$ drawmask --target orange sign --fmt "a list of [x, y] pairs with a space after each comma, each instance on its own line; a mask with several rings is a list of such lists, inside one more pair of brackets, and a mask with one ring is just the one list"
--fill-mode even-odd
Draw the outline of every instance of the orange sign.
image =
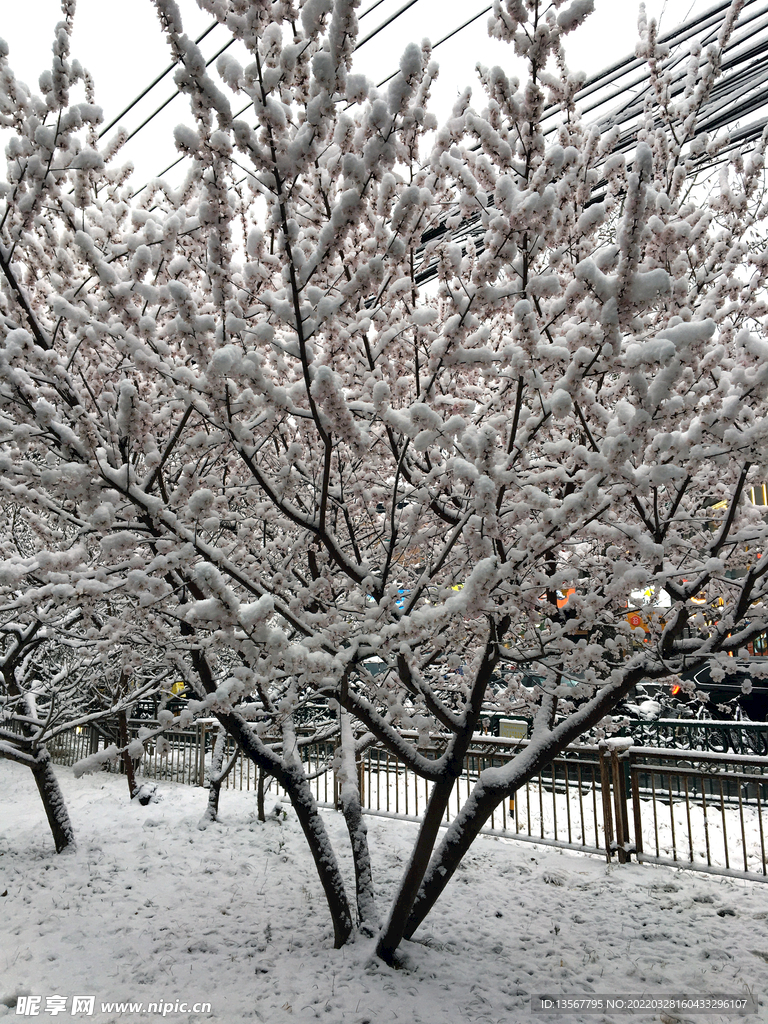
[[627, 614], [625, 617], [633, 629], [636, 628], [642, 628], [646, 633], [649, 632], [649, 627], [645, 621], [639, 613], [634, 611]]

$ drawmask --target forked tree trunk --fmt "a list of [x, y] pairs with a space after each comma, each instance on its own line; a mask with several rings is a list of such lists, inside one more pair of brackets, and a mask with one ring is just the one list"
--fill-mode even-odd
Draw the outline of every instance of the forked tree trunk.
[[[623, 683], [613, 694], [605, 693], [588, 708], [554, 728], [552, 722], [544, 723], [537, 738], [538, 729], [534, 721], [534, 733], [528, 747], [513, 760], [514, 772], [507, 774], [503, 783], [490, 784], [481, 776], [459, 813], [450, 824], [441, 844], [432, 857], [403, 931], [402, 938], [410, 938], [427, 915], [453, 876], [463, 858], [498, 804], [532, 779], [572, 742], [595, 725], [610, 709], [612, 704], [625, 695], [641, 678], [641, 668], [627, 673]], [[546, 708], [542, 707], [540, 714], [545, 715]]]
[[410, 914], [429, 863], [455, 780], [451, 778], [435, 782], [405, 874], [393, 903], [387, 923], [380, 936], [376, 951], [377, 955], [387, 963], [392, 963], [397, 949], [404, 936]]
[[463, 763], [482, 710], [482, 700], [496, 662], [494, 644], [488, 644], [474, 683], [468, 711], [462, 731], [454, 737], [441, 777], [434, 784], [405, 875], [392, 905], [388, 921], [380, 936], [376, 950], [377, 955], [387, 963], [394, 962], [396, 950], [405, 936], [409, 918], [430, 862], [440, 828], [455, 784], [463, 769]]
[[485, 790], [481, 792], [476, 788], [449, 829], [427, 870], [403, 930], [403, 938], [410, 939], [436, 902], [455, 872], [463, 858], [504, 795], [496, 790]]
[[57, 853], [75, 849], [75, 837], [62, 792], [55, 774], [50, 754], [45, 748], [38, 752], [35, 765], [32, 771], [53, 837]]

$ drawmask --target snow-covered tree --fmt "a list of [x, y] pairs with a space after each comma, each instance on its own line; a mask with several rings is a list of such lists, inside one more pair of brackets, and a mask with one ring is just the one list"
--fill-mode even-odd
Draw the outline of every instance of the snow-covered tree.
[[[59, 600], [46, 600], [37, 592], [34, 610], [30, 609], [23, 594], [5, 594], [0, 619], [0, 756], [30, 768], [41, 798], [58, 853], [74, 846], [74, 833], [52, 763], [50, 752], [58, 738], [76, 728], [103, 732], [116, 718], [125, 723], [129, 709], [144, 695], [157, 690], [156, 674], [149, 670], [148, 679], [127, 681], [116, 666], [112, 642], [103, 644], [93, 630], [83, 630], [83, 612], [62, 606]], [[131, 766], [127, 734], [119, 736], [127, 764]], [[138, 790], [129, 771], [129, 790], [132, 798]], [[133, 754], [142, 747], [141, 741], [134, 741]], [[110, 746], [116, 756], [120, 749], [115, 741]]]
[[[62, 794], [56, 778], [47, 744], [51, 737], [52, 716], [56, 710], [50, 707], [51, 692], [57, 696], [62, 688], [60, 674], [56, 672], [50, 680], [43, 681], [44, 674], [38, 668], [43, 641], [40, 621], [23, 625], [8, 621], [0, 627], [0, 758], [7, 758], [30, 768], [43, 804], [57, 851], [61, 852], [74, 846], [74, 833]], [[48, 699], [42, 712], [38, 709], [37, 698], [41, 688]]]
[[[132, 798], [137, 792], [129, 746], [134, 756], [142, 749], [142, 741], [129, 742], [126, 720], [130, 710], [143, 697], [157, 693], [167, 674], [155, 651], [149, 653], [123, 616], [116, 613], [113, 602], [93, 599], [86, 588], [76, 592], [60, 570], [81, 562], [86, 552], [74, 542], [75, 534], [42, 509], [33, 512], [14, 503], [0, 505], [0, 671], [0, 756], [31, 768], [53, 836], [57, 853], [74, 846], [74, 834], [49, 753], [61, 736], [74, 729], [87, 730], [94, 742], [99, 734], [111, 740], [108, 752], [113, 758], [122, 753]], [[125, 672], [126, 665], [134, 667], [130, 678]]]
[[[696, 129], [742, 3], [732, 3], [716, 45], [692, 49], [682, 93], [672, 91], [653, 23], [640, 24], [653, 89], [630, 155], [615, 150], [619, 131], [586, 125], [574, 100], [582, 78], [567, 71], [561, 40], [590, 13], [590, 2], [497, 2], [489, 26], [523, 68], [521, 82], [502, 68], [480, 68], [479, 102], [463, 92], [442, 127], [427, 110], [436, 67], [427, 44], [406, 47], [398, 73], [383, 91], [352, 71], [357, 6], [347, 0], [263, 4], [199, 0], [239, 41], [249, 63], [222, 56], [213, 77], [170, 0], [154, 0], [194, 119], [174, 136], [190, 170], [178, 189], [157, 181], [133, 198], [126, 171], [111, 166], [124, 134], [99, 151], [90, 80], [68, 54], [70, 3], [57, 34], [53, 69], [36, 98], [14, 78], [3, 50], [0, 112], [12, 135], [0, 223], [3, 335], [0, 363], [1, 496], [35, 517], [60, 517], [63, 538], [52, 545], [42, 534], [31, 562], [7, 559], [5, 571], [58, 584], [62, 603], [119, 592], [169, 665], [174, 664], [248, 755], [287, 790], [309, 843], [329, 902], [337, 945], [354, 934], [354, 915], [301, 762], [297, 721], [305, 706], [325, 701], [357, 872], [357, 921], [373, 931], [379, 924], [354, 764], [361, 746], [378, 741], [434, 785], [413, 852], [377, 946], [388, 961], [432, 906], [493, 809], [575, 738], [603, 722], [636, 683], [709, 662], [722, 672], [728, 656], [765, 630], [765, 522], [746, 494], [765, 475], [767, 366], [763, 179], [765, 140], [706, 178], [697, 169], [723, 144]], [[484, 771], [439, 846], [438, 827], [495, 678], [499, 708], [527, 700], [533, 721], [531, 742], [503, 769]], [[625, 616], [640, 591], [666, 596], [668, 608], [645, 614], [647, 629], [634, 632]], [[531, 694], [516, 683], [519, 668], [543, 680]], [[427, 734], [442, 746], [437, 760], [422, 752]], [[85, 103], [69, 95], [83, 81]]]

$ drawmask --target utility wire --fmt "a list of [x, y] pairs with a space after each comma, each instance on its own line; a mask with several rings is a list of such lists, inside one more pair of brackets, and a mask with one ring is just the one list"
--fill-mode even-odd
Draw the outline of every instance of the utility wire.
[[[721, 74], [697, 120], [697, 131], [713, 133], [728, 125], [731, 129], [729, 141], [713, 159], [705, 155], [699, 162], [703, 170], [727, 158], [725, 154], [761, 136], [766, 127], [768, 99], [768, 58], [765, 39], [767, 6], [764, 0], [746, 0], [722, 61]], [[630, 57], [613, 64], [587, 79], [576, 95], [583, 116], [603, 109], [620, 93], [627, 96], [626, 100], [596, 122], [600, 128], [619, 123], [621, 134], [613, 152], [629, 152], [635, 147], [635, 121], [644, 114], [646, 93], [651, 83], [644, 58]], [[659, 76], [672, 75], [668, 93], [671, 102], [685, 90], [684, 75], [674, 73], [688, 58], [682, 44], [695, 38], [705, 47], [719, 32], [731, 0], [722, 0], [715, 6], [657, 38], [658, 44], [671, 46], [670, 56], [657, 62]], [[459, 243], [473, 239], [478, 250], [483, 250], [480, 213], [464, 222], [452, 236]], [[358, 50], [419, 1], [409, 0], [355, 44]], [[492, 9], [491, 4], [436, 41], [433, 50], [459, 33]], [[173, 63], [128, 107], [103, 130], [102, 134], [111, 128], [173, 68]], [[423, 284], [435, 278], [436, 268], [434, 264], [417, 273], [416, 284]], [[443, 222], [423, 235], [419, 253], [428, 241], [446, 232]], [[736, 120], [761, 109], [764, 115], [743, 128], [735, 124]], [[131, 139], [176, 97], [170, 97], [127, 138]], [[545, 134], [556, 130], [558, 109], [552, 106], [544, 110], [544, 118], [555, 121]], [[159, 173], [162, 177], [187, 157], [180, 156]], [[376, 1], [360, 15], [360, 20], [379, 6], [384, 0]], [[205, 64], [209, 65], [235, 40], [231, 40]], [[394, 72], [377, 84], [379, 88], [396, 76]], [[195, 42], [201, 41], [218, 23], [214, 23]], [[250, 108], [249, 102], [234, 116], [239, 116]], [[241, 185], [251, 175], [246, 175], [235, 184]], [[135, 195], [146, 189], [146, 184]]]
[[[99, 132], [98, 138], [101, 138], [110, 130], [146, 96], [165, 76], [169, 74], [178, 63], [178, 61], [174, 61], [163, 71], [123, 110]], [[197, 45], [217, 26], [218, 22], [214, 22], [208, 27], [194, 40]]]
[[[362, 39], [356, 42], [355, 52], [374, 37], [384, 28], [391, 24], [401, 15], [420, 0], [410, 0]], [[490, 4], [433, 45], [432, 50], [444, 42], [492, 9]], [[141, 130], [177, 96], [178, 92], [170, 97], [133, 132], [128, 137], [125, 141], [131, 139]], [[186, 159], [186, 154], [177, 158], [155, 177], [161, 177], [177, 166]], [[377, 0], [374, 4], [360, 15], [359, 21], [367, 14], [371, 13], [383, 0]], [[251, 106], [250, 101], [234, 114], [235, 118], [242, 116]], [[210, 65], [233, 40], [221, 49], [210, 61], [206, 62], [206, 66]], [[132, 198], [138, 195], [148, 187], [146, 182], [142, 187], [132, 194]], [[397, 71], [380, 82], [379, 87], [395, 76]]]
[[[492, 10], [492, 4], [486, 7], [430, 46], [433, 51], [478, 19]], [[181, 155], [158, 174], [160, 178], [186, 159], [186, 155]], [[378, 83], [376, 88], [380, 88], [396, 76], [398, 72], [396, 70]], [[236, 113], [234, 117], [239, 117], [249, 109], [252, 104], [248, 103]], [[133, 198], [146, 188], [149, 183], [145, 183], [137, 192], [133, 193]], [[247, 176], [245, 176], [236, 183], [238, 185], [245, 181]], [[376, 6], [385, 0], [377, 0]], [[361, 41], [355, 49], [362, 45]]]
[[[617, 82], [622, 82], [615, 92], [625, 92], [639, 85], [647, 85], [648, 81], [647, 65], [644, 59], [637, 57], [630, 58], [626, 57], [587, 79], [577, 94], [580, 101], [592, 96], [602, 88]], [[674, 45], [677, 51], [668, 58], [668, 63], [677, 64], [686, 59], [686, 53], [682, 49], [681, 44], [697, 36], [701, 31], [713, 28], [719, 28], [722, 22], [722, 15], [730, 5], [730, 0], [724, 0], [715, 7], [704, 12], [691, 22], [680, 26], [662, 36], [658, 36], [657, 42], [663, 45]], [[603, 105], [608, 100], [604, 97], [591, 105], [585, 105], [582, 109], [582, 113], [589, 113]], [[743, 27], [764, 14], [762, 10], [745, 18], [740, 17], [739, 26]], [[641, 71], [640, 76], [628, 82], [622, 80], [633, 71]], [[747, 8], [761, 0], [747, 0], [742, 15]], [[557, 108], [551, 107], [544, 111], [544, 117]]]
[[[98, 133], [100, 139], [128, 113], [157, 85], [177, 66], [178, 61], [174, 61], [163, 71], [137, 96]], [[362, 40], [358, 41], [356, 49], [372, 38], [380, 31], [419, 0], [410, 0], [401, 9], [392, 15]], [[126, 142], [137, 134], [179, 94], [177, 90], [173, 95], [169, 97], [128, 136]], [[219, 25], [219, 21], [214, 21], [194, 40], [197, 45], [215, 28]], [[360, 21], [386, 0], [376, 0], [371, 6], [360, 14], [358, 21]], [[207, 67], [225, 50], [236, 41], [234, 37], [212, 57], [206, 64]], [[492, 9], [488, 7], [486, 11]]]
[[356, 51], [376, 36], [378, 33], [391, 24], [399, 17], [420, 0], [406, 0], [408, 1], [373, 30], [366, 36], [358, 40], [354, 50]]
[[[701, 15], [691, 23], [680, 26], [658, 38], [660, 43], [673, 41], [678, 42], [695, 34], [706, 20], [711, 25], [720, 25], [720, 15], [729, 7], [729, 0], [722, 0], [719, 4]], [[579, 92], [582, 98], [608, 82], [624, 76], [630, 68], [642, 68], [643, 61], [636, 58], [629, 62], [621, 61], [592, 77]], [[163, 71], [115, 117], [98, 133], [100, 139], [141, 101], [145, 96], [171, 72], [179, 61], [174, 61]], [[415, 4], [419, 0], [409, 0], [367, 35], [357, 42], [356, 50], [369, 41]], [[435, 43], [433, 49], [445, 42], [492, 9], [492, 5], [488, 5]], [[152, 121], [177, 96], [178, 91], [168, 98], [131, 133], [126, 140], [130, 140]], [[194, 41], [199, 44], [219, 23], [215, 20]], [[360, 21], [386, 0], [376, 0], [373, 4], [359, 15]], [[235, 40], [231, 40], [205, 64], [209, 65]], [[395, 77], [396, 71], [379, 83], [379, 87]], [[234, 116], [239, 116], [249, 108], [249, 103]], [[758, 1], [748, 0], [745, 7]], [[586, 112], [594, 108], [586, 108]]]
[[376, 0], [373, 4], [359, 15], [358, 22], [362, 20], [365, 16], [369, 14], [382, 3], [386, 2], [386, 0]]
[[[441, 45], [449, 40], [484, 15], [493, 9], [493, 4], [490, 4], [438, 40], [430, 46], [433, 51]], [[395, 71], [378, 83], [376, 88], [380, 88], [385, 84], [394, 78], [399, 72]]]
[[[645, 59], [637, 57], [626, 57], [587, 79], [577, 93], [581, 114], [586, 115], [599, 109], [620, 94], [626, 94], [639, 87], [647, 88], [649, 77]], [[715, 6], [702, 13], [691, 22], [680, 25], [657, 38], [658, 44], [674, 46], [674, 52], [659, 66], [668, 70], [684, 61], [688, 55], [681, 44], [713, 29], [719, 30], [723, 15], [730, 5], [730, 0], [723, 0]], [[746, 9], [762, 0], [747, 0], [739, 18], [739, 29], [765, 15], [765, 4], [761, 10], [744, 17]], [[543, 111], [543, 118], [557, 115], [559, 109], [552, 104]], [[620, 115], [622, 108], [616, 108], [610, 112], [614, 119]], [[629, 97], [624, 107], [632, 106], [636, 97]], [[626, 77], [636, 70], [640, 73], [627, 82]], [[616, 85], [612, 95], [607, 95], [607, 86]], [[586, 97], [593, 97], [593, 102], [585, 104]], [[712, 40], [705, 34], [702, 43]], [[729, 45], [729, 52], [733, 47], [733, 39]]]
[[[768, 123], [768, 57], [766, 53], [766, 29], [768, 25], [768, 5], [762, 0], [760, 9], [739, 20], [723, 55], [721, 70], [722, 76], [716, 83], [697, 119], [697, 134], [713, 133], [728, 126], [730, 138], [714, 157], [704, 152], [697, 162], [698, 170], [710, 170], [728, 158], [729, 153], [761, 137]], [[578, 97], [589, 91], [594, 100], [585, 110], [592, 111], [606, 105], [613, 96], [595, 99], [597, 82], [620, 82], [620, 92], [643, 85], [643, 91], [598, 120], [597, 126], [603, 130], [618, 123], [622, 132], [612, 152], [630, 152], [636, 145], [636, 121], [645, 111], [645, 94], [649, 86], [648, 74], [628, 83], [621, 81], [623, 67], [629, 74], [643, 63], [639, 58], [613, 65], [586, 82]], [[685, 41], [697, 35], [691, 28], [703, 29], [705, 44], [712, 30], [719, 30], [722, 20], [714, 21], [714, 15], [725, 11], [731, 4], [721, 3], [695, 20], [692, 26], [680, 26], [658, 42]], [[452, 235], [452, 240], [460, 243], [472, 238], [478, 251], [482, 251], [481, 213], [466, 219]], [[445, 221], [423, 234], [417, 256], [419, 260], [427, 242], [444, 234], [447, 229]], [[660, 75], [672, 70], [686, 59], [677, 52], [658, 64]], [[677, 75], [669, 85], [669, 99], [673, 100], [685, 90], [684, 75]], [[426, 284], [437, 275], [433, 264], [416, 274], [417, 285]], [[742, 128], [734, 125], [738, 118], [762, 109], [762, 117]], [[554, 122], [543, 134], [552, 134], [559, 125]], [[747, 0], [745, 8], [760, 0]], [[494, 207], [492, 195], [487, 206]], [[550, 116], [556, 113], [552, 107], [548, 109]]]
[[[355, 47], [356, 51], [418, 2], [420, 0], [408, 0], [402, 6], [362, 39], [358, 40]], [[118, 120], [134, 107], [178, 62], [174, 62], [160, 75], [116, 118], [100, 133], [99, 137], [116, 124]], [[178, 90], [170, 96], [132, 132], [126, 138], [124, 144], [131, 140], [174, 100], [179, 94]], [[232, 38], [206, 62], [206, 68], [222, 53], [236, 41]], [[168, 165], [157, 177], [162, 177], [187, 157], [181, 156]], [[466, 22], [443, 40], [448, 38], [492, 8], [487, 6], [483, 11]], [[385, 0], [377, 0], [367, 10], [361, 13], [359, 21], [381, 4]], [[248, 110], [251, 104], [249, 103], [235, 113], [234, 117], [239, 117]], [[214, 22], [195, 42], [205, 37], [219, 22]], [[132, 194], [132, 198], [138, 195], [146, 188], [146, 184]], [[385, 81], [394, 76], [396, 72], [383, 81]]]
[[[124, 145], [138, 134], [144, 128], [174, 100], [180, 93], [178, 91], [169, 97], [152, 113], [145, 118], [143, 122], [128, 135], [124, 141]], [[233, 45], [236, 40], [232, 38], [217, 51], [213, 55], [205, 64], [206, 67], [210, 66], [220, 55]]]
[[[716, 84], [699, 121], [702, 131], [712, 131], [760, 108], [765, 102], [763, 87], [768, 75], [760, 73], [766, 63], [764, 33], [767, 22], [765, 0], [756, 11], [746, 11], [762, 0], [747, 0], [723, 60], [722, 77]], [[643, 113], [645, 93], [649, 84], [648, 71], [628, 78], [634, 72], [647, 67], [642, 58], [629, 58], [614, 64], [587, 79], [577, 94], [577, 101], [590, 96], [590, 103], [579, 105], [584, 115], [606, 107], [618, 92], [632, 93], [625, 102], [597, 121], [601, 127], [618, 123], [623, 130], [615, 151], [626, 151], [632, 148], [633, 123]], [[724, 13], [730, 5], [729, 0], [723, 0], [691, 21], [657, 37], [660, 44], [674, 45], [675, 49], [659, 66], [659, 74], [671, 73], [688, 55], [680, 52], [682, 43], [697, 37], [704, 45], [719, 32]], [[492, 9], [490, 4], [432, 45], [434, 50]], [[742, 141], [755, 140], [762, 132], [765, 122], [764, 117], [738, 133]], [[357, 45], [356, 50], [418, 1], [410, 0]], [[669, 91], [671, 100], [684, 88], [679, 75]], [[159, 173], [160, 178], [184, 160], [186, 156], [180, 156]], [[556, 117], [559, 109], [551, 107], [544, 112], [545, 119]], [[378, 88], [395, 78], [396, 71], [378, 83]], [[240, 116], [250, 108], [249, 102], [234, 116]], [[377, 0], [365, 13], [369, 13], [384, 0]], [[554, 123], [544, 134], [556, 129]], [[747, 99], [744, 92], [752, 92], [751, 98]], [[138, 195], [147, 185], [133, 194]], [[751, 24], [751, 31], [744, 33]]]
[[[717, 109], [730, 108], [730, 119], [738, 117], [746, 92], [763, 84], [766, 76], [760, 73], [760, 64], [764, 65], [765, 41], [765, 30], [768, 26], [765, 5], [762, 10], [751, 16], [746, 22], [757, 23], [749, 33], [735, 32], [721, 66], [721, 76], [715, 84], [702, 114], [704, 119]], [[645, 93], [648, 87], [648, 77], [643, 80], [623, 84], [622, 92], [644, 83], [643, 93], [634, 96], [602, 118], [598, 123], [604, 126], [611, 120], [614, 124], [618, 119], [624, 129], [643, 113]], [[670, 100], [680, 95], [685, 88], [682, 76], [678, 75], [672, 79], [668, 92]], [[681, 63], [684, 58], [670, 59], [668, 63], [659, 65], [659, 75], [666, 74]], [[588, 113], [602, 105], [598, 102], [585, 107], [582, 113]], [[759, 58], [757, 65], [754, 58]]]

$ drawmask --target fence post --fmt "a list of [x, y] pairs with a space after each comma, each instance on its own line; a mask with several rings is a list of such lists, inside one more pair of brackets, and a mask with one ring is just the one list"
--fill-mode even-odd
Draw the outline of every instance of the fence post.
[[610, 767], [606, 752], [606, 746], [601, 742], [599, 746], [599, 757], [601, 788], [601, 799], [603, 811], [606, 855], [606, 860], [610, 863], [611, 858], [614, 847], [613, 838], [613, 827], [611, 803], [611, 790]]
[[201, 721], [198, 736], [198, 785], [203, 788], [205, 784], [205, 753], [206, 731], [206, 723]]
[[639, 773], [637, 765], [632, 765], [632, 756], [629, 752], [628, 758], [631, 780], [631, 787], [634, 823], [634, 844], [636, 857], [638, 862], [642, 860], [643, 844], [640, 794], [639, 783]]
[[625, 863], [630, 860], [629, 843], [629, 835], [627, 813], [627, 801], [624, 765], [619, 763], [619, 755], [616, 747], [611, 747], [611, 772], [613, 784], [613, 793], [615, 806], [616, 828], [616, 839], [618, 858], [619, 863]]

